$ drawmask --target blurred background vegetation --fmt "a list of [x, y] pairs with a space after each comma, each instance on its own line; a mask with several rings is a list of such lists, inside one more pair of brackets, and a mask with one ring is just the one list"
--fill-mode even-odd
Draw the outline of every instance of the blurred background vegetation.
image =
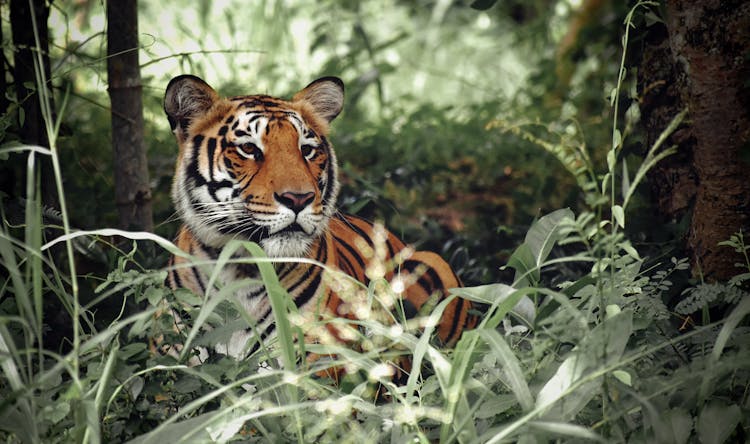
[[[573, 175], [543, 146], [508, 130], [521, 127], [555, 143], [564, 139], [587, 145], [593, 158], [603, 159], [610, 141], [608, 92], [614, 88], [623, 19], [628, 7], [620, 2], [569, 0], [503, 1], [484, 11], [472, 9], [469, 1], [230, 1], [194, 1], [188, 9], [180, 2], [139, 1], [140, 62], [142, 70], [145, 127], [156, 233], [171, 238], [177, 225], [168, 193], [177, 149], [161, 107], [164, 88], [171, 77], [184, 72], [200, 75], [224, 95], [258, 93], [288, 96], [321, 75], [337, 75], [345, 81], [347, 89], [346, 109], [334, 124], [332, 138], [343, 169], [341, 210], [384, 221], [391, 229], [419, 247], [437, 250], [448, 258], [468, 285], [502, 279], [499, 268], [534, 218], [558, 207], [576, 207], [580, 198]], [[52, 84], [59, 102], [66, 92], [71, 93], [64, 115], [60, 152], [73, 227], [83, 228], [117, 225], [114, 201], [109, 106], [107, 93], [105, 11], [100, 1], [52, 2], [49, 19]], [[7, 8], [3, 8], [3, 35], [10, 35]], [[6, 140], [14, 138], [11, 124], [3, 135]], [[5, 44], [6, 58], [12, 48]]]

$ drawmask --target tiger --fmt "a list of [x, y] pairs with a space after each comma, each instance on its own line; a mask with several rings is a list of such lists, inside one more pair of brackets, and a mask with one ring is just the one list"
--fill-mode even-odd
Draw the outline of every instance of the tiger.
[[[223, 98], [201, 78], [186, 73], [172, 79], [165, 90], [164, 109], [179, 148], [171, 194], [178, 215], [182, 222], [174, 243], [183, 251], [202, 260], [215, 261], [226, 244], [233, 239], [256, 242], [270, 258], [297, 258], [306, 260], [278, 262], [274, 264], [279, 281], [301, 313], [321, 312], [337, 317], [357, 319], [357, 310], [352, 310], [325, 279], [324, 269], [337, 270], [367, 285], [370, 281], [367, 270], [373, 257], [362, 251], [375, 248], [377, 226], [359, 217], [338, 212], [336, 202], [340, 187], [336, 155], [328, 136], [330, 123], [341, 113], [344, 103], [344, 83], [338, 77], [322, 77], [312, 82], [288, 100], [266, 95], [246, 95]], [[407, 319], [416, 316], [428, 301], [440, 301], [449, 296], [449, 289], [462, 286], [459, 279], [445, 260], [435, 253], [413, 250], [387, 229], [382, 237], [385, 242], [385, 262], [398, 265], [384, 276], [390, 282], [410, 274], [396, 290]], [[261, 284], [244, 286], [232, 295], [256, 324], [251, 328], [234, 332], [226, 345], [215, 346], [217, 351], [238, 358], [252, 354], [275, 335], [274, 317], [265, 287]], [[478, 323], [470, 301], [456, 297], [447, 304], [434, 331], [438, 345], [453, 347], [463, 332]], [[181, 255], [173, 255], [168, 266], [168, 285], [173, 289], [186, 288], [200, 295], [206, 294], [209, 276]], [[258, 268], [246, 264], [227, 264], [221, 273], [223, 283], [258, 277]]]

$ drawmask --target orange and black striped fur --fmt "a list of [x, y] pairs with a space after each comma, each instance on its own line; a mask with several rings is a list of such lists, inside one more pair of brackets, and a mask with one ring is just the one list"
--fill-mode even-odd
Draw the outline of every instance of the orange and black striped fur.
[[[338, 186], [335, 152], [326, 138], [329, 124], [343, 108], [344, 88], [341, 79], [329, 77], [317, 79], [288, 101], [259, 94], [221, 99], [210, 86], [196, 76], [183, 75], [172, 79], [167, 88], [163, 106], [180, 147], [171, 195], [183, 224], [177, 237], [177, 245], [183, 250], [202, 259], [216, 259], [223, 246], [232, 238], [257, 242], [269, 257], [308, 258], [349, 275], [367, 284], [368, 255], [361, 250], [373, 247], [373, 225], [357, 217], [341, 215], [335, 209]], [[460, 286], [460, 282], [447, 263], [433, 252], [416, 252], [407, 256], [404, 243], [387, 231], [385, 235], [386, 262], [396, 259], [397, 269], [384, 275], [389, 280], [401, 274], [413, 273], [404, 288], [399, 288], [407, 317], [414, 316], [432, 295], [446, 296], [449, 288]], [[275, 265], [280, 281], [301, 311], [323, 310], [329, 315], [354, 319], [356, 310], [347, 309], [323, 277], [323, 268], [309, 263], [288, 261]], [[440, 343], [453, 346], [463, 330], [474, 326], [476, 319], [469, 312], [471, 302], [456, 298], [448, 305], [436, 330]], [[262, 286], [251, 286], [235, 292], [239, 302], [257, 322], [256, 329], [264, 340], [275, 333], [270, 303]], [[184, 266], [185, 259], [176, 256], [172, 258], [168, 281], [171, 288], [186, 287], [200, 294], [206, 291], [207, 277], [197, 268]], [[251, 335], [250, 330], [235, 333], [223, 352], [236, 357], [247, 356]], [[257, 271], [253, 266], [229, 265], [222, 272], [223, 282], [256, 276]]]

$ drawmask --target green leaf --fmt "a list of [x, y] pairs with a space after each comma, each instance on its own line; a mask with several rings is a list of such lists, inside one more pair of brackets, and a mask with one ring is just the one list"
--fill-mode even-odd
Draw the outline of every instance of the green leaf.
[[165, 291], [163, 288], [152, 287], [148, 287], [144, 293], [145, 298], [146, 298], [151, 306], [155, 306], [163, 299]]
[[627, 161], [623, 161], [622, 164], [621, 192], [622, 197], [629, 195], [630, 185], [631, 187], [630, 181], [630, 177], [627, 165], [628, 165]]
[[142, 391], [145, 384], [145, 380], [141, 377], [136, 377], [131, 379], [126, 386], [126, 388], [132, 400], [136, 400]]
[[699, 393], [699, 399], [704, 400], [708, 397], [715, 385], [713, 384], [715, 372], [709, 372], [712, 368], [716, 367], [723, 351], [732, 334], [741, 321], [750, 313], [750, 298], [743, 298], [726, 319], [726, 321], [720, 330], [708, 361], [708, 367], [709, 371], [708, 376], [703, 378]]
[[679, 408], [672, 409], [664, 415], [666, 421], [672, 430], [673, 442], [676, 444], [685, 444], [688, 440], [691, 434], [693, 427], [693, 418], [686, 410]]
[[55, 424], [59, 422], [63, 419], [69, 414], [70, 410], [70, 404], [65, 401], [61, 401], [44, 407], [41, 412], [41, 417]]
[[518, 400], [515, 396], [507, 394], [498, 394], [500, 395], [490, 394], [491, 397], [483, 402], [481, 406], [476, 412], [474, 416], [478, 419], [487, 419], [504, 413], [518, 404]]
[[[491, 306], [487, 309], [485, 319], [483, 322], [484, 327], [492, 329], [497, 328], [502, 320], [508, 313], [513, 311], [519, 303], [524, 298], [528, 299], [528, 295], [534, 293], [534, 289], [529, 287], [520, 289], [516, 289], [510, 286], [503, 284], [491, 284], [477, 287], [468, 287], [451, 289], [451, 293], [471, 300], [482, 301]], [[524, 312], [520, 314], [524, 317]], [[460, 340], [456, 347], [461, 343]]]
[[621, 370], [616, 370], [612, 372], [612, 375], [619, 380], [624, 384], [628, 386], [632, 386], [632, 380], [631, 376], [627, 371]]
[[147, 352], [148, 348], [147, 344], [142, 342], [133, 342], [119, 348], [118, 353], [118, 359], [125, 361], [129, 360], [132, 357], [142, 352]]
[[526, 235], [524, 243], [518, 247], [508, 261], [508, 265], [516, 270], [514, 287], [518, 288], [535, 285], [539, 281], [540, 269], [555, 244], [563, 237], [559, 230], [563, 221], [575, 219], [572, 211], [566, 208], [555, 211], [542, 217], [533, 223]]
[[750, 312], [750, 298], [744, 298], [734, 309], [727, 318], [718, 335], [714, 346], [711, 353], [711, 358], [713, 362], [718, 362], [723, 350], [735, 329], [739, 324]]
[[616, 161], [616, 155], [614, 150], [610, 150], [607, 154], [606, 159], [609, 172], [613, 172]]
[[610, 304], [605, 307], [606, 319], [612, 318], [622, 312], [619, 306], [615, 304]]
[[619, 205], [613, 205], [611, 208], [612, 213], [618, 226], [619, 226], [624, 229], [625, 225], [625, 217], [623, 208]]
[[[261, 260], [257, 264], [261, 277], [264, 282], [274, 317], [285, 369], [292, 372], [296, 367], [295, 348], [293, 342], [291, 325], [288, 316], [288, 303], [291, 299], [286, 291], [281, 285], [271, 262]], [[245, 246], [252, 256], [259, 259], [267, 259], [265, 253], [260, 246], [254, 243], [245, 243]]]
[[85, 426], [84, 438], [85, 437], [89, 438], [82, 441], [86, 442], [92, 442], [97, 443], [102, 442], [101, 437], [101, 423], [99, 417], [98, 410], [95, 401], [90, 399], [82, 399], [77, 405], [77, 414], [79, 418], [83, 418], [83, 422]]
[[657, 23], [664, 23], [664, 21], [657, 15], [653, 12], [653, 11], [649, 10], [644, 14], [644, 17], [646, 22], [646, 26], [651, 26]]
[[608, 442], [597, 434], [585, 427], [578, 425], [569, 423], [545, 421], [530, 421], [528, 425], [532, 428], [557, 435], [571, 436], [570, 437], [601, 442]]
[[498, 360], [502, 365], [510, 387], [524, 411], [529, 411], [534, 407], [534, 402], [519, 362], [517, 358], [503, 338], [497, 330], [482, 329], [477, 331], [480, 337], [490, 346], [490, 350], [494, 353]]
[[180, 288], [173, 291], [176, 300], [183, 303], [194, 306], [200, 306], [203, 302], [202, 297], [196, 294], [190, 290], [184, 288]]
[[516, 269], [514, 286], [519, 287], [533, 286], [537, 284], [540, 278], [540, 272], [535, 266], [535, 260], [530, 247], [527, 243], [523, 243], [517, 248], [508, 260], [507, 265], [515, 270]]
[[544, 418], [554, 420], [570, 420], [597, 394], [600, 377], [591, 378], [589, 374], [620, 359], [624, 351], [633, 330], [632, 311], [625, 310], [608, 318], [590, 332], [562, 363], [556, 372], [542, 388], [537, 396], [536, 403], [536, 408], [548, 408]]
[[182, 438], [183, 442], [212, 442], [206, 428], [206, 426], [215, 422], [216, 418], [221, 418], [222, 411], [212, 411], [177, 423], [163, 424], [150, 432], [137, 437], [127, 442], [131, 444], [164, 443], [175, 442], [179, 442]]
[[199, 379], [188, 375], [184, 375], [179, 378], [174, 384], [173, 389], [179, 393], [186, 394], [198, 391], [203, 384]]
[[613, 133], [612, 142], [612, 151], [613, 151], [617, 150], [620, 146], [622, 142], [622, 137], [621, 132], [617, 129], [615, 129]]
[[637, 250], [633, 247], [630, 241], [625, 241], [620, 244], [622, 249], [630, 256], [637, 261], [642, 261], [642, 259], [639, 254]]
[[697, 430], [699, 439], [702, 444], [720, 444], [725, 442], [727, 438], [731, 435], [742, 417], [740, 409], [737, 405], [727, 405], [716, 401], [710, 403], [703, 407], [697, 421]]
[[[33, 442], [41, 442], [38, 435], [35, 418], [26, 412], [22, 413], [15, 407], [11, 406], [0, 411], [0, 430], [6, 431], [14, 434], [22, 442], [32, 443]], [[7, 442], [12, 442], [9, 438]]]

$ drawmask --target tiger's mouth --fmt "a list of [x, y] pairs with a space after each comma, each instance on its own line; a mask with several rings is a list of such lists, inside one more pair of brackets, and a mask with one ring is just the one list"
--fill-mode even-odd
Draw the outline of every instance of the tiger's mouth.
[[309, 236], [313, 234], [305, 230], [299, 223], [295, 221], [290, 224], [286, 227], [276, 232], [272, 233], [272, 235], [276, 235], [297, 234], [295, 233], [303, 234]]
[[314, 234], [305, 232], [298, 224], [294, 223], [287, 227], [265, 237], [259, 240], [258, 242], [269, 257], [306, 257], [314, 239]]

